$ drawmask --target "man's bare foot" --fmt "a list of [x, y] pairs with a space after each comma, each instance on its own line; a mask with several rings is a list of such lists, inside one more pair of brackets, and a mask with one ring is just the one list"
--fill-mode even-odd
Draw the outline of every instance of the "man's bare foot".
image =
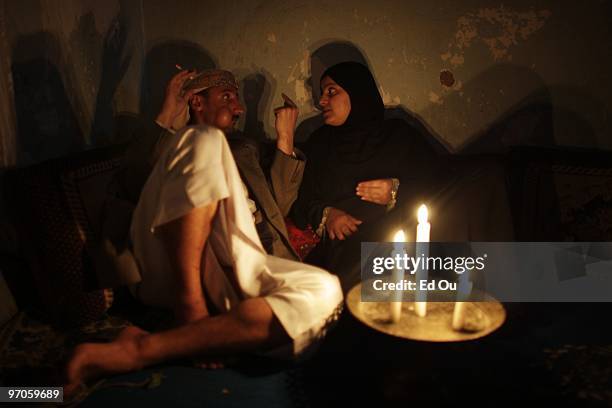
[[124, 329], [114, 341], [109, 343], [85, 343], [77, 346], [68, 362], [66, 370], [67, 383], [64, 387], [64, 392], [68, 397], [78, 390], [80, 384], [111, 374], [115, 374], [133, 371], [144, 368], [139, 353], [139, 341], [149, 333], [133, 325]]

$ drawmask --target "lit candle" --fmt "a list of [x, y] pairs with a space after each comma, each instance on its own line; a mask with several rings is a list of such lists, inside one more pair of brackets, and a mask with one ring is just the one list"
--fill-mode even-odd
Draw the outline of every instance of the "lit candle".
[[461, 330], [463, 326], [465, 317], [465, 302], [461, 301], [455, 302], [452, 320], [452, 328], [457, 331]]
[[458, 282], [457, 297], [454, 308], [452, 322], [452, 328], [458, 331], [462, 329], [464, 323], [465, 317], [465, 301], [468, 299], [472, 289], [473, 284], [469, 279], [470, 270], [467, 270], [459, 276]]
[[[402, 291], [396, 291], [393, 293], [390, 305], [391, 322], [395, 323], [399, 322], [401, 316], [402, 300]], [[395, 259], [398, 254], [403, 257], [404, 251], [405, 234], [404, 234], [403, 230], [399, 230], [395, 235], [393, 239], [394, 243], [394, 249], [391, 256]], [[404, 279], [404, 269], [395, 267], [392, 273], [392, 281], [398, 283]]]
[[428, 275], [427, 266], [425, 261], [428, 256], [430, 235], [431, 226], [428, 220], [428, 212], [426, 204], [423, 204], [419, 207], [417, 215], [418, 221], [416, 239], [416, 250], [415, 257], [421, 257], [422, 259], [416, 272], [416, 278], [417, 288], [415, 300], [415, 311], [418, 316], [425, 317], [427, 310], [427, 292], [419, 290], [421, 280], [422, 281], [427, 281]]

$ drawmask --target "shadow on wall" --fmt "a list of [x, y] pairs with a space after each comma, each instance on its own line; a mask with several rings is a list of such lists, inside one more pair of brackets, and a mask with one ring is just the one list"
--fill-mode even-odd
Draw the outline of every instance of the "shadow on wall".
[[[199, 72], [203, 70], [217, 67], [216, 59], [206, 50], [197, 44], [190, 42], [169, 40], [156, 45], [148, 53], [145, 59], [141, 92], [141, 106], [142, 118], [149, 121], [154, 119], [161, 108], [165, 94], [165, 87], [169, 80], [178, 72], [177, 65], [187, 69], [194, 69]], [[242, 94], [245, 108], [244, 131], [239, 133], [251, 139], [258, 141], [263, 141], [267, 139], [263, 123], [263, 113], [271, 102], [270, 98], [276, 85], [275, 81], [270, 73], [262, 69], [254, 73], [238, 71], [232, 72], [235, 76], [244, 78], [240, 84], [240, 94]]]
[[[256, 73], [246, 74], [241, 82], [241, 88], [240, 92], [243, 96], [244, 104], [246, 110], [243, 135], [248, 138], [260, 142], [264, 141], [268, 139], [264, 129], [264, 114], [271, 103], [271, 95], [273, 95], [276, 87], [276, 81], [269, 72], [263, 69]], [[245, 75], [239, 71], [233, 73], [239, 77]], [[274, 116], [270, 120], [274, 121]]]
[[171, 78], [179, 71], [177, 65], [185, 69], [194, 69], [199, 71], [216, 67], [216, 63], [207, 50], [192, 42], [175, 40], [165, 40], [155, 45], [148, 51], [143, 64], [140, 93], [140, 114], [122, 112], [114, 116], [112, 102], [116, 91], [129, 65], [132, 56], [130, 50], [126, 51], [126, 22], [120, 13], [114, 20], [105, 36], [101, 80], [96, 106], [96, 113], [92, 130], [98, 145], [105, 143], [121, 143], [130, 141], [138, 132], [143, 124], [154, 121], [161, 108], [164, 100], [166, 87]]
[[[321, 76], [326, 69], [341, 62], [352, 61], [358, 62], [370, 68], [370, 65], [366, 59], [362, 50], [352, 43], [346, 41], [334, 40], [327, 42], [326, 41], [315, 43], [309, 50], [311, 55], [310, 62], [310, 71], [311, 75], [306, 82], [306, 87], [309, 88], [312, 96], [312, 103], [318, 110], [320, 95], [320, 84]], [[295, 138], [296, 142], [305, 142], [314, 131], [323, 125], [323, 121], [321, 115], [316, 116], [303, 120], [297, 128]]]
[[180, 40], [164, 40], [151, 47], [144, 58], [140, 88], [140, 99], [139, 108], [140, 114], [124, 112], [116, 115], [113, 111], [113, 100], [117, 89], [126, 72], [132, 58], [132, 50], [127, 46], [128, 20], [120, 11], [111, 24], [105, 35], [102, 54], [102, 69], [99, 89], [96, 102], [96, 111], [92, 125], [92, 139], [96, 145], [125, 142], [131, 139], [143, 123], [155, 120], [164, 100], [166, 87], [171, 78], [180, 71], [177, 66], [198, 71], [214, 68], [218, 65], [209, 52], [196, 43]]
[[12, 48], [12, 63], [11, 70], [14, 83], [15, 105], [17, 124], [18, 164], [23, 165], [30, 164], [81, 150], [86, 146], [79, 128], [78, 122], [69, 99], [60, 73], [61, 51], [56, 37], [48, 32], [41, 31], [34, 34], [18, 37]]
[[[476, 154], [481, 153], [503, 153], [513, 146], [553, 146], [558, 144], [575, 146], [598, 147], [605, 143], [598, 140], [592, 125], [578, 111], [577, 106], [582, 111], [595, 112], [600, 115], [605, 115], [604, 104], [592, 96], [573, 88], [563, 87], [546, 87], [544, 80], [531, 69], [510, 64], [499, 64], [487, 70], [463, 86], [460, 92], [451, 91], [444, 99], [443, 105], [433, 104], [418, 114], [404, 106], [386, 107], [385, 118], [401, 118], [417, 130], [438, 153]], [[344, 41], [332, 41], [322, 44], [316, 44], [311, 50], [311, 76], [307, 82], [312, 94], [314, 106], [318, 106], [321, 75], [327, 68], [344, 61], [354, 61], [370, 66], [364, 52], [357, 45]], [[488, 122], [492, 124], [467, 136], [462, 144], [454, 148], [426, 122], [422, 118], [427, 117], [438, 122], [454, 123], [459, 124], [459, 119], [449, 118], [451, 114], [464, 119], [464, 123], [480, 123], [483, 115], [496, 115]], [[536, 90], [502, 114], [490, 111], [500, 97], [499, 83], [518, 84], [509, 91], [519, 92], [524, 88]], [[318, 115], [301, 122], [296, 131], [296, 142], [305, 142], [314, 131], [323, 125], [322, 117]], [[457, 129], [457, 134], [466, 133]], [[469, 97], [473, 103], [466, 103]]]
[[603, 150], [612, 148], [608, 132], [596, 132], [591, 123], [605, 123], [611, 113], [601, 100], [579, 88], [561, 85], [556, 85], [548, 88], [554, 102], [553, 107], [553, 119], [555, 142], [559, 145], [598, 148]]
[[[368, 67], [376, 79], [376, 73], [372, 69], [364, 52], [355, 45], [346, 41], [333, 41], [319, 45], [315, 44], [311, 50], [311, 75], [306, 83], [311, 91], [313, 105], [318, 107], [318, 103], [320, 96], [320, 83], [321, 77], [326, 69], [341, 62], [352, 61], [360, 63]], [[429, 131], [425, 123], [414, 113], [403, 107], [386, 108], [385, 115], [386, 118], [398, 118], [402, 119], [418, 130], [420, 135], [439, 153], [446, 153], [448, 150], [439, 139], [435, 137], [433, 133]], [[296, 131], [296, 142], [305, 142], [314, 131], [323, 125], [323, 121], [321, 115], [317, 115], [301, 122]]]
[[[95, 106], [95, 112], [91, 127], [91, 140], [93, 145], [99, 146], [122, 140], [121, 135], [125, 133], [125, 127], [129, 126], [125, 119], [126, 114], [115, 117], [113, 106], [113, 98], [129, 66], [132, 56], [132, 49], [126, 50], [128, 31], [128, 24], [126, 18], [120, 12], [114, 19], [104, 37], [102, 48], [100, 81]], [[91, 18], [83, 18], [80, 24], [80, 32], [95, 32], [95, 20]]]
[[[462, 86], [461, 92], [446, 90], [452, 92], [445, 96], [442, 104], [432, 104], [422, 111], [422, 116], [440, 123], [446, 122], [448, 133], [465, 134], [465, 129], [458, 128], [462, 123], [482, 123], [483, 116], [491, 124], [482, 129], [476, 129], [465, 137], [462, 143], [453, 149], [455, 153], [467, 154], [484, 153], [502, 153], [515, 146], [547, 146], [564, 145], [597, 147], [598, 143], [596, 134], [591, 124], [576, 110], [579, 104], [583, 111], [603, 112], [604, 106], [602, 102], [576, 89], [548, 86], [538, 74], [529, 68], [511, 64], [498, 64], [486, 70]], [[504, 112], [496, 112], [497, 101], [502, 97], [511, 98], [514, 92], [514, 100], [520, 101]], [[524, 88], [535, 90], [522, 98], [520, 94]], [[510, 84], [505, 86], [505, 96], [500, 96], [500, 84]], [[455, 117], [449, 118], [452, 113]]]
[[[145, 58], [141, 88], [141, 96], [140, 103], [141, 119], [145, 121], [153, 121], [160, 111], [165, 95], [166, 84], [178, 72], [177, 65], [187, 69], [194, 69], [199, 72], [203, 70], [217, 68], [216, 59], [207, 50], [193, 42], [173, 40], [166, 40], [157, 44], [150, 49]], [[270, 97], [276, 84], [271, 75], [265, 69], [255, 73], [241, 72], [233, 72], [237, 77], [244, 77], [240, 84], [246, 111], [244, 126], [244, 136], [259, 141], [267, 140], [263, 124], [263, 113], [270, 102]]]
[[217, 67], [217, 63], [210, 53], [198, 44], [189, 41], [168, 40], [157, 43], [149, 50], [145, 58], [142, 74], [140, 105], [140, 111], [142, 119], [148, 121], [153, 121], [161, 108], [164, 99], [166, 86], [170, 79], [179, 71], [175, 65], [180, 65], [184, 69], [193, 69], [200, 71]]
[[331, 41], [333, 42], [318, 43], [310, 48], [311, 54], [311, 64], [310, 68], [311, 76], [307, 79], [306, 84], [311, 88], [311, 92], [313, 99], [313, 104], [318, 107], [318, 103], [320, 96], [320, 82], [323, 72], [328, 68], [341, 62], [352, 61], [360, 63], [368, 67], [370, 67], [363, 51], [354, 44], [346, 41]]

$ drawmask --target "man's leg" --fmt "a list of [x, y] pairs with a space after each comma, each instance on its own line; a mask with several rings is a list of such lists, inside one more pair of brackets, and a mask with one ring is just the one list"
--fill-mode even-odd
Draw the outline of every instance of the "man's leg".
[[173, 276], [175, 296], [174, 313], [178, 322], [182, 324], [198, 320], [208, 316], [208, 312], [205, 301], [201, 278], [201, 263], [205, 245], [211, 230], [212, 221], [217, 211], [218, 201], [206, 206], [194, 209], [184, 216], [160, 226], [158, 232], [162, 240], [172, 268], [170, 272]]
[[72, 392], [79, 383], [103, 375], [137, 370], [149, 365], [176, 358], [202, 356], [215, 356], [232, 353], [273, 348], [292, 341], [263, 297], [247, 299], [226, 314], [209, 317], [205, 305], [200, 272], [201, 259], [217, 207], [217, 202], [207, 206], [194, 209], [188, 214], [160, 227], [160, 234], [170, 258], [176, 280], [177, 305], [175, 310], [179, 316], [186, 317], [186, 325], [168, 331], [150, 334], [136, 327], [126, 328], [115, 341], [105, 344], [85, 344], [78, 346], [68, 364], [66, 393]]
[[154, 364], [173, 359], [197, 356], [213, 356], [230, 354], [240, 352], [269, 349], [289, 343], [291, 340], [275, 317], [270, 307], [263, 298], [252, 298], [244, 301], [236, 308], [225, 314], [205, 318], [168, 331], [150, 334], [136, 327], [126, 328], [115, 341], [108, 343], [88, 343], [77, 346], [67, 366], [67, 383], [64, 391], [68, 395], [77, 389], [79, 384], [106, 375], [135, 371]]

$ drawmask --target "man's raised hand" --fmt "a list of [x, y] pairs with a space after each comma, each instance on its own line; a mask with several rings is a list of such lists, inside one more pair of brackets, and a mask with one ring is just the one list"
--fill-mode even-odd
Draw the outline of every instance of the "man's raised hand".
[[187, 107], [189, 100], [193, 94], [193, 90], [183, 93], [182, 88], [187, 80], [194, 77], [197, 72], [194, 70], [182, 70], [171, 78], [166, 87], [165, 98], [161, 109], [155, 121], [161, 126], [167, 129], [171, 128], [175, 120]]
[[277, 148], [288, 155], [293, 155], [293, 149], [294, 133], [299, 112], [297, 105], [287, 96], [283, 92], [282, 96], [284, 100], [284, 105], [281, 107], [274, 108], [275, 120], [275, 127], [277, 134]]

